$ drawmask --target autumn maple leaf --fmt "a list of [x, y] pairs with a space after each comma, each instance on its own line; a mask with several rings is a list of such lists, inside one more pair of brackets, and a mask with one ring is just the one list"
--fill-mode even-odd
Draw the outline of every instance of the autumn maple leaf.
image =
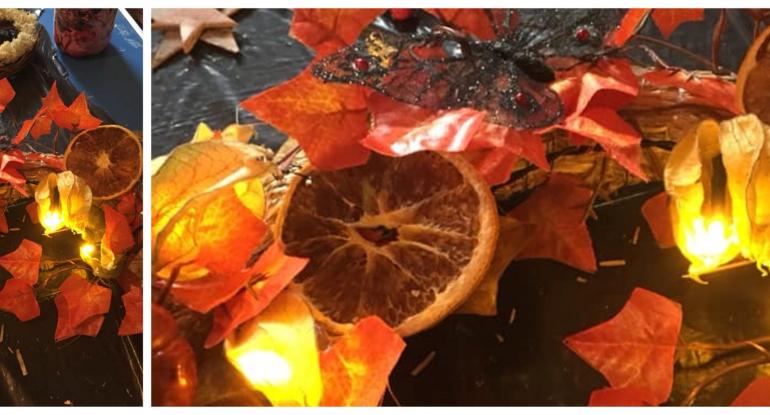
[[628, 301], [617, 315], [608, 321], [566, 338], [564, 343], [594, 368], [603, 374], [613, 388], [634, 388], [638, 390], [647, 390], [655, 400], [648, 404], [657, 405], [667, 400], [671, 392], [673, 383], [674, 357], [682, 322], [682, 311], [680, 305], [660, 295], [644, 289], [635, 288]]
[[660, 248], [668, 248], [675, 245], [675, 240], [673, 230], [673, 225], [671, 219], [671, 214], [669, 208], [670, 198], [666, 192], [662, 192], [647, 200], [642, 206], [641, 211], [657, 243]]
[[318, 57], [327, 55], [354, 42], [365, 27], [375, 18], [382, 13], [385, 9], [309, 9], [294, 9], [289, 35], [316, 51]]
[[683, 23], [690, 21], [701, 21], [704, 17], [704, 9], [691, 8], [689, 9], [663, 8], [665, 9], [655, 9], [652, 13], [651, 17], [660, 30], [663, 37], [667, 38]]
[[278, 243], [273, 243], [260, 257], [251, 270], [252, 275], [261, 275], [261, 279], [252, 286], [247, 286], [226, 302], [214, 309], [214, 319], [212, 328], [203, 347], [210, 348], [219, 343], [241, 324], [262, 312], [270, 303], [292, 280], [304, 267], [309, 259], [286, 256]]
[[15, 91], [10, 83], [7, 78], [2, 78], [0, 81], [0, 113], [4, 112], [4, 111], [8, 104], [12, 101], [15, 96]]
[[680, 88], [698, 99], [698, 102], [708, 106], [716, 107], [725, 109], [736, 115], [741, 113], [735, 98], [737, 93], [736, 88], [736, 84], [717, 77], [713, 77], [699, 76], [690, 72], [675, 68], [671, 69], [658, 69], [646, 72], [641, 75], [642, 82], [658, 86], [667, 87]]
[[742, 406], [765, 407], [770, 406], [770, 377], [766, 376], [761, 376], [748, 385], [736, 398], [732, 403], [731, 406]]
[[593, 198], [593, 191], [585, 186], [575, 177], [562, 174], [553, 174], [546, 184], [539, 187], [509, 214], [522, 222], [536, 225], [535, 235], [526, 247], [517, 254], [517, 259], [536, 258], [546, 258], [555, 260], [588, 272], [596, 272], [596, 261], [591, 238], [585, 223], [586, 213]]
[[60, 292], [55, 299], [58, 316], [55, 338], [57, 342], [77, 335], [96, 336], [101, 328], [105, 314], [109, 311], [111, 295], [111, 290], [96, 283], [89, 282], [81, 275], [73, 273], [60, 285]]
[[36, 284], [39, 276], [40, 262], [42, 251], [42, 246], [27, 239], [23, 239], [18, 247], [12, 252], [4, 256], [0, 257], [0, 265], [4, 268], [15, 278], [25, 280], [31, 285]]
[[12, 278], [6, 281], [0, 292], [0, 309], [12, 313], [21, 321], [28, 321], [40, 315], [40, 311], [33, 287], [28, 280], [17, 278]]
[[368, 158], [369, 151], [359, 143], [366, 135], [369, 127], [365, 88], [353, 85], [325, 83], [315, 78], [308, 69], [296, 77], [241, 102], [242, 107], [251, 112], [257, 117], [270, 124], [298, 141], [313, 165], [321, 169], [339, 169], [364, 164]]
[[638, 80], [627, 61], [620, 59], [606, 59], [589, 66], [581, 66], [570, 72], [560, 74], [560, 79], [551, 86], [560, 96], [564, 105], [565, 116], [562, 122], [543, 131], [549, 131], [555, 128], [560, 128], [580, 137], [589, 139], [601, 145], [608, 154], [633, 174], [643, 179], [647, 177], [640, 167], [641, 157], [641, 136], [635, 128], [626, 122], [617, 114], [617, 110], [629, 103], [639, 92]]
[[396, 364], [405, 346], [403, 339], [390, 327], [378, 317], [370, 316], [358, 321], [352, 330], [344, 335], [320, 355], [320, 364], [324, 388], [321, 405], [326, 406], [374, 406], [378, 405], [385, 391], [389, 376]]
[[26, 179], [18, 170], [18, 168], [23, 166], [25, 162], [24, 154], [21, 151], [16, 149], [17, 150], [9, 150], [5, 152], [0, 152], [0, 181], [4, 181], [10, 184], [17, 191], [24, 196], [29, 196], [26, 187]]
[[138, 334], [143, 332], [142, 291], [141, 287], [136, 286], [132, 286], [129, 291], [123, 294], [122, 299], [125, 311], [125, 314], [118, 331], [119, 336]]

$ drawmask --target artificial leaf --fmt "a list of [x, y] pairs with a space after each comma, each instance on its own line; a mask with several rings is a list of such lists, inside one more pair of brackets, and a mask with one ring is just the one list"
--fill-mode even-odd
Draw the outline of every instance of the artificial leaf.
[[643, 73], [640, 78], [644, 82], [657, 86], [679, 88], [687, 92], [693, 96], [699, 98], [698, 102], [710, 106], [714, 106], [725, 109], [734, 114], [741, 113], [735, 98], [736, 94], [736, 84], [718, 77], [708, 76], [703, 76], [680, 69], [674, 68], [671, 69], [657, 69]]
[[320, 405], [329, 406], [377, 406], [382, 398], [386, 388], [389, 376], [396, 364], [405, 346], [403, 339], [390, 327], [377, 316], [369, 316], [358, 321], [352, 330], [346, 333], [329, 348], [321, 353], [320, 364], [323, 382], [323, 395]]
[[26, 120], [22, 123], [22, 127], [12, 141], [13, 144], [19, 144], [29, 134], [36, 139], [46, 134], [50, 134], [52, 121], [52, 114], [61, 111], [66, 111], [67, 108], [60, 98], [56, 82], [54, 82], [45, 98], [43, 98], [41, 107], [36, 114], [31, 120]]
[[669, 208], [670, 198], [664, 191], [647, 200], [642, 206], [641, 211], [659, 247], [663, 249], [675, 246], [675, 241], [673, 231], [673, 226], [671, 222], [671, 217]]
[[562, 128], [581, 138], [591, 139], [601, 145], [612, 157], [633, 174], [644, 179], [645, 175], [640, 166], [641, 160], [641, 135], [617, 114], [617, 110], [629, 103], [639, 92], [638, 81], [627, 61], [619, 59], [604, 59], [589, 67], [581, 66], [560, 75], [560, 80], [552, 84], [552, 88], [558, 93], [564, 105], [565, 117], [561, 123], [547, 129]]
[[125, 217], [132, 229], [136, 229], [142, 225], [142, 215], [143, 207], [141, 195], [138, 195], [133, 192], [128, 192], [120, 197], [115, 207], [116, 210]]
[[321, 169], [339, 169], [364, 164], [368, 158], [369, 150], [359, 143], [365, 137], [369, 128], [365, 88], [355, 85], [324, 83], [313, 76], [310, 70], [306, 70], [297, 77], [245, 100], [240, 105], [256, 116], [297, 140], [313, 165]]
[[240, 181], [257, 177], [266, 172], [270, 166], [261, 160], [264, 156], [263, 150], [258, 147], [241, 143], [226, 141], [207, 141], [178, 146], [172, 151], [166, 161], [153, 176], [152, 185], [152, 243], [154, 247], [157, 236], [191, 199], [206, 193], [215, 191], [220, 188], [229, 187]]
[[608, 46], [621, 47], [636, 34], [643, 25], [650, 13], [650, 9], [629, 9], [624, 15], [617, 29], [612, 32], [607, 42]]
[[302, 298], [291, 292], [285, 291], [272, 301], [269, 307], [239, 330], [228, 337], [225, 343], [225, 356], [240, 372], [251, 387], [261, 392], [275, 406], [295, 406], [299, 405], [316, 406], [321, 400], [322, 386], [315, 332], [315, 322], [309, 309]]
[[588, 406], [656, 406], [657, 398], [648, 389], [629, 387], [624, 388], [606, 388], [594, 390], [591, 394], [589, 401]]
[[590, 204], [593, 199], [593, 191], [582, 184], [579, 179], [563, 174], [553, 174], [546, 184], [539, 187], [509, 214], [519, 220], [536, 226], [535, 235], [530, 242], [515, 258], [521, 259], [532, 258], [546, 258], [555, 260], [588, 272], [596, 272], [596, 261], [591, 239], [585, 221]]
[[9, 231], [9, 229], [5, 212], [6, 207], [4, 202], [0, 202], [0, 233], [7, 234]]
[[651, 14], [652, 19], [660, 30], [663, 37], [668, 38], [682, 23], [690, 21], [702, 21], [704, 18], [704, 10], [695, 8], [684, 9], [668, 8], [656, 9]]
[[15, 91], [10, 83], [7, 78], [2, 78], [0, 81], [0, 113], [4, 112], [8, 104], [12, 101], [15, 96]]
[[56, 342], [78, 335], [93, 336], [97, 335], [104, 319], [104, 315], [109, 311], [111, 295], [111, 290], [96, 283], [90, 283], [81, 275], [73, 273], [60, 285], [60, 292], [55, 299], [58, 316], [55, 338]]
[[315, 50], [318, 57], [327, 55], [336, 51], [341, 48], [353, 43], [364, 28], [383, 12], [383, 9], [314, 9], [295, 9], [293, 15], [289, 34], [302, 43]]
[[304, 267], [309, 259], [286, 256], [278, 243], [273, 243], [260, 257], [251, 270], [252, 275], [259, 275], [260, 279], [252, 285], [246, 287], [233, 297], [214, 310], [214, 319], [212, 328], [203, 347], [210, 348], [221, 342], [238, 326], [262, 312], [270, 303], [292, 280]]
[[4, 256], [0, 257], [0, 265], [4, 268], [15, 278], [25, 280], [31, 285], [36, 284], [38, 280], [42, 250], [42, 246], [30, 240], [23, 239], [18, 247], [12, 252]]
[[143, 332], [142, 292], [141, 287], [136, 286], [132, 286], [129, 291], [122, 295], [122, 300], [125, 310], [125, 314], [118, 331], [119, 336], [131, 335], [138, 334]]
[[109, 270], [115, 267], [117, 258], [134, 246], [134, 240], [132, 232], [127, 220], [123, 215], [110, 205], [104, 203], [103, 207], [105, 227], [100, 246], [101, 254], [100, 259], [102, 266]]
[[151, 303], [152, 335], [152, 406], [190, 406], [195, 396], [198, 383], [198, 376], [195, 353], [186, 338], [180, 335], [176, 321], [169, 311], [157, 304]]
[[159, 275], [169, 277], [175, 268], [180, 268], [179, 275], [171, 292], [176, 299], [197, 311], [205, 312], [228, 299], [244, 285], [251, 275], [244, 268], [253, 251], [260, 243], [267, 230], [266, 224], [241, 203], [232, 187], [225, 187], [214, 192], [206, 193], [191, 200], [157, 237], [153, 258], [153, 266]]
[[613, 388], [624, 388], [647, 389], [654, 399], [650, 404], [656, 405], [666, 401], [671, 393], [673, 380], [674, 357], [682, 321], [682, 311], [680, 305], [660, 295], [641, 288], [635, 288], [630, 298], [618, 314], [608, 321], [566, 338], [564, 343], [590, 365], [603, 374]]
[[741, 406], [764, 407], [770, 406], [770, 377], [763, 376], [756, 379], [745, 388], [736, 398], [732, 403], [731, 406]]
[[26, 179], [18, 170], [18, 168], [23, 166], [25, 160], [22, 152], [18, 150], [11, 150], [0, 153], [0, 180], [8, 183], [23, 196], [29, 195], [26, 189]]
[[365, 138], [361, 140], [361, 144], [379, 153], [394, 156], [401, 156], [424, 150], [456, 152], [464, 151], [484, 123], [485, 113], [469, 108], [454, 110], [435, 111], [417, 106], [399, 102], [382, 94], [374, 93], [369, 98], [367, 104], [374, 120], [374, 125]]
[[91, 114], [89, 110], [85, 93], [81, 93], [68, 108], [51, 110], [50, 115], [51, 120], [59, 127], [71, 131], [77, 131], [91, 129], [95, 128], [102, 124], [102, 121]]
[[510, 263], [527, 245], [535, 235], [536, 225], [524, 223], [512, 217], [502, 215], [499, 219], [499, 234], [496, 249], [494, 255], [484, 278], [471, 295], [459, 309], [458, 313], [492, 316], [497, 314], [497, 300], [499, 280]]
[[0, 310], [6, 311], [12, 313], [21, 321], [27, 321], [40, 316], [40, 311], [33, 287], [26, 279], [12, 278], [6, 281], [0, 292]]
[[469, 33], [482, 40], [494, 40], [497, 36], [492, 25], [490, 18], [484, 9], [478, 9], [437, 8], [433, 9], [425, 9], [430, 13], [440, 18], [444, 23], [453, 28]]

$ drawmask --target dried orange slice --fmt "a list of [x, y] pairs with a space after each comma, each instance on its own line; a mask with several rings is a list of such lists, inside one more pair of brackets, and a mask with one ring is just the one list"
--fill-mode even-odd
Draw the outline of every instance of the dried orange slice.
[[81, 132], [71, 140], [65, 153], [64, 163], [67, 170], [84, 179], [91, 189], [94, 199], [105, 200], [120, 196], [135, 186], [141, 176], [142, 170], [142, 146], [138, 137], [130, 131], [118, 125], [106, 125]]
[[770, 27], [767, 27], [754, 42], [748, 51], [739, 70], [736, 83], [737, 97], [740, 110], [744, 113], [755, 113], [765, 124], [770, 124]]
[[335, 333], [346, 332], [358, 319], [376, 314], [404, 336], [411, 335], [437, 323], [464, 301], [484, 276], [494, 253], [498, 232], [498, 216], [494, 198], [488, 186], [471, 165], [461, 157], [430, 152], [420, 152], [400, 158], [372, 155], [366, 165], [337, 171], [320, 171], [309, 168], [291, 183], [278, 219], [279, 236], [288, 255], [311, 258], [308, 265], [294, 280], [294, 287], [306, 298], [317, 320]]

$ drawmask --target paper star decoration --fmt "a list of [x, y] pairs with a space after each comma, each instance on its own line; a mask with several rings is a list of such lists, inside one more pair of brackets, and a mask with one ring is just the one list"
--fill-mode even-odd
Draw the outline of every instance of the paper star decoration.
[[232, 53], [239, 53], [239, 48], [232, 31], [237, 23], [229, 17], [236, 13], [240, 9], [224, 9], [220, 11], [216, 9], [153, 9], [152, 13], [153, 23], [152, 28], [164, 30], [163, 38], [152, 59], [152, 69], [156, 68], [180, 51], [190, 53], [199, 40]]

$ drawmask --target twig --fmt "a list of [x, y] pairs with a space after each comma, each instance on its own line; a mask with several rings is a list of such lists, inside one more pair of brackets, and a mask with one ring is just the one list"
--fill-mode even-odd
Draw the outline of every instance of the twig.
[[700, 276], [706, 275], [737, 268], [738, 268], [755, 263], [754, 261], [748, 260], [741, 260], [743, 261], [734, 262], [723, 265], [709, 270], [694, 274], [686, 274], [682, 276], [682, 278], [693, 279], [697, 281], [701, 281]]
[[428, 365], [434, 358], [436, 355], [436, 351], [434, 350], [427, 355], [425, 359], [414, 368], [410, 373], [412, 377], [415, 377], [419, 375]]
[[659, 45], [675, 51], [680, 53], [686, 56], [695, 61], [697, 61], [707, 66], [708, 67], [712, 67], [712, 62], [705, 58], [677, 45], [671, 43], [663, 40], [651, 37], [644, 35], [637, 35], [633, 36], [639, 40]]
[[694, 402], [701, 390], [715, 381], [724, 376], [738, 370], [749, 367], [756, 366], [766, 363], [770, 363], [770, 358], [764, 356], [758, 358], [742, 361], [736, 363], [725, 367], [707, 378], [699, 384], [695, 386], [684, 400], [682, 401], [681, 406], [691, 406]]
[[726, 23], [726, 10], [721, 8], [712, 36], [712, 68], [715, 73], [719, 71], [720, 67], [719, 62], [719, 58], [721, 43], [722, 38]]

